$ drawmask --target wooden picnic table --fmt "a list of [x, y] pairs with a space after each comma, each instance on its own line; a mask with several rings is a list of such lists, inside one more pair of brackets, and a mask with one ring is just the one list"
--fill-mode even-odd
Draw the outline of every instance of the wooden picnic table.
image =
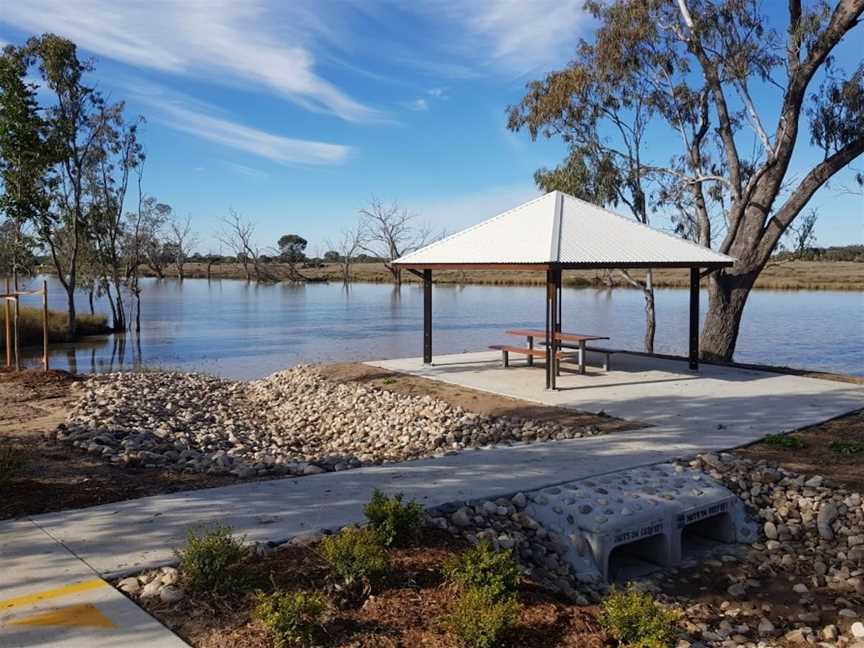
[[[586, 342], [600, 340], [609, 340], [607, 336], [590, 335], [566, 332], [556, 332], [553, 337], [557, 342], [572, 343], [563, 345], [563, 346], [577, 349], [578, 355], [578, 368], [580, 374], [585, 374]], [[535, 339], [539, 340], [541, 344], [546, 344], [546, 334], [545, 330], [525, 329], [506, 330], [506, 334], [521, 337], [527, 338], [528, 346], [529, 349], [534, 349], [534, 343]], [[528, 364], [533, 366], [533, 354], [528, 356]]]

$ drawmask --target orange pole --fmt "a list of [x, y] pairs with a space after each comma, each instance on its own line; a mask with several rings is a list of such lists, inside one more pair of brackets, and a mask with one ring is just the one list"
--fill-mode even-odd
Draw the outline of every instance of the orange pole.
[[47, 285], [47, 280], [43, 280], [43, 288], [42, 292], [43, 300], [43, 353], [44, 371], [48, 373], [49, 367], [48, 336], [48, 308]]
[[[11, 368], [12, 362], [12, 339], [11, 326], [12, 328], [10, 303], [9, 299], [4, 297], [5, 325], [6, 366]], [[11, 286], [10, 279], [7, 277], [5, 281], [5, 288], [6, 294], [11, 293]]]

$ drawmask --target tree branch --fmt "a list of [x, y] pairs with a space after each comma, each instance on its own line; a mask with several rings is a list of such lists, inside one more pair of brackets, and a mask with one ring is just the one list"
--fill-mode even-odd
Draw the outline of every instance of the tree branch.
[[767, 259], [782, 235], [817, 190], [836, 173], [845, 167], [853, 160], [864, 152], [864, 135], [848, 144], [815, 166], [798, 185], [782, 206], [777, 210], [767, 224], [759, 245], [760, 258]]

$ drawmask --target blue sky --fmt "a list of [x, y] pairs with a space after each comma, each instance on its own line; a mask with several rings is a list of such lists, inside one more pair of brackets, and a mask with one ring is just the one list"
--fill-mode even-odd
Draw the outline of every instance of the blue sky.
[[[309, 252], [324, 252], [326, 240], [356, 223], [358, 210], [373, 196], [398, 201], [440, 230], [455, 231], [537, 195], [531, 176], [538, 167], [555, 165], [565, 154], [560, 142], [535, 142], [506, 130], [505, 107], [520, 100], [526, 82], [567, 63], [579, 35], [589, 36], [592, 24], [581, 9], [582, 0], [487, 1], [421, 0], [410, 3], [392, 2], [187, 0], [183, 1], [29, 0], [0, 7], [0, 41], [19, 43], [31, 34], [52, 31], [70, 38], [97, 63], [91, 81], [114, 100], [127, 100], [129, 114], [142, 113], [148, 121], [143, 135], [148, 157], [144, 175], [145, 191], [172, 205], [179, 215], [190, 214], [203, 251], [219, 249], [213, 235], [230, 206], [257, 224], [260, 245], [273, 245], [281, 233], [298, 233], [310, 240]], [[819, 192], [812, 203], [822, 212], [816, 232], [821, 245], [864, 241], [862, 199], [840, 191], [852, 182], [850, 173]], [[837, 59], [851, 68], [861, 57], [860, 45], [846, 43]], [[820, 153], [806, 150], [796, 161], [802, 170]], [[667, 159], [660, 135], [654, 153]]]

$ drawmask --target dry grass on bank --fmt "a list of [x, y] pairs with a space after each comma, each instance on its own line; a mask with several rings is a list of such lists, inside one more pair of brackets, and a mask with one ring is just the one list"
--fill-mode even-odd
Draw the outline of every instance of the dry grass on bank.
[[[19, 339], [21, 346], [33, 346], [41, 344], [43, 338], [42, 309], [37, 307], [19, 306]], [[107, 319], [105, 315], [80, 314], [76, 318], [79, 336], [94, 335], [108, 333]], [[66, 312], [49, 311], [48, 323], [49, 343], [68, 342], [67, 327], [68, 318]], [[0, 306], [0, 346], [5, 346], [5, 310]]]
[[[791, 261], [771, 264], [765, 268], [756, 283], [756, 288], [782, 290], [864, 290], [864, 263], [850, 262], [827, 262]], [[438, 284], [541, 285], [546, 281], [543, 271], [471, 271], [447, 270], [434, 273], [433, 279]], [[382, 263], [363, 263], [352, 265], [352, 280], [357, 282], [390, 283], [392, 277]], [[689, 272], [685, 269], [655, 269], [655, 286], [681, 289], [689, 286]], [[605, 283], [604, 273], [597, 271], [567, 271], [564, 275], [565, 285], [577, 287], [603, 287]], [[299, 271], [310, 280], [338, 282], [342, 280], [341, 265], [327, 264], [321, 268], [303, 268]], [[246, 279], [240, 263], [216, 264], [211, 269], [212, 278]], [[270, 263], [265, 266], [269, 281], [284, 281], [289, 275], [287, 265], [279, 263]], [[206, 264], [190, 263], [184, 268], [188, 278], [206, 278]], [[612, 278], [616, 286], [629, 287], [621, 278], [613, 274]], [[405, 272], [402, 277], [405, 282], [419, 281], [415, 276]], [[166, 277], [174, 277], [175, 273], [167, 272]]]

